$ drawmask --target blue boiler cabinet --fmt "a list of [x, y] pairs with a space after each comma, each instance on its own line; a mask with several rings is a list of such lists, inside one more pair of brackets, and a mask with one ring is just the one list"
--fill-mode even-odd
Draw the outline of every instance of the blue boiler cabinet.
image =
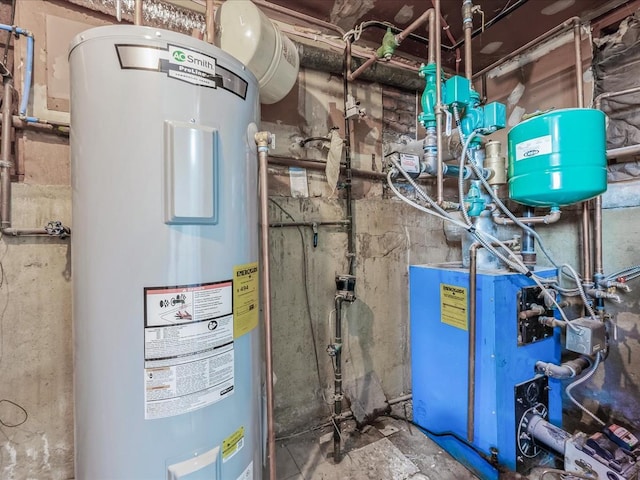
[[[561, 390], [559, 382], [535, 374], [534, 367], [537, 360], [559, 363], [560, 359], [559, 334], [551, 329], [526, 330], [518, 315], [522, 302], [536, 299], [539, 292], [532, 281], [522, 274], [510, 273], [504, 270], [477, 271], [475, 399], [475, 420], [471, 448], [462, 441], [467, 439], [468, 363], [469, 274], [468, 269], [434, 265], [415, 265], [410, 267], [410, 305], [413, 408], [413, 421], [431, 433], [432, 439], [483, 479], [499, 478], [498, 470], [475, 452], [480, 451], [500, 464], [500, 469], [523, 471], [528, 467], [528, 462], [542, 454], [536, 447], [518, 440], [518, 425], [524, 411], [530, 408], [542, 409], [550, 422], [561, 426]], [[555, 269], [535, 272], [542, 276], [553, 276]], [[455, 435], [437, 435], [449, 431]]]

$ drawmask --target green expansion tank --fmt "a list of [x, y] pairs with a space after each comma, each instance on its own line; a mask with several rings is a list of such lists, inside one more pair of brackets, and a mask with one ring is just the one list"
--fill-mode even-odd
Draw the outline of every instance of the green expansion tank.
[[607, 187], [605, 115], [599, 110], [580, 108], [553, 111], [529, 118], [511, 129], [508, 135], [508, 150], [509, 164], [508, 169], [510, 198], [524, 205], [553, 207], [567, 205], [587, 200], [604, 192]]

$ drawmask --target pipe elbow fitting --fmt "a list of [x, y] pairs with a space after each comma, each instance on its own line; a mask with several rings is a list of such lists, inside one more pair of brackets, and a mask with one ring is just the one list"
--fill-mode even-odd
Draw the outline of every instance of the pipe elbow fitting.
[[555, 223], [560, 220], [561, 216], [561, 212], [558, 208], [557, 210], [552, 210], [549, 214], [544, 217], [543, 223], [547, 225]]

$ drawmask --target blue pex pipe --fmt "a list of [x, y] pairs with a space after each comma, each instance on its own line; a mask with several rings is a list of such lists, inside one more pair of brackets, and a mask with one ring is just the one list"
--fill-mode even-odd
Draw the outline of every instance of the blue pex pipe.
[[[30, 89], [32, 80], [34, 53], [34, 39], [32, 34], [28, 31], [22, 28], [4, 24], [0, 24], [0, 30], [10, 32], [27, 37], [27, 52], [26, 54], [27, 60], [22, 91], [22, 97], [19, 112], [19, 117], [25, 117], [28, 105]], [[35, 117], [30, 117], [25, 120], [31, 122], [37, 121]]]
[[21, 103], [19, 111], [19, 116], [22, 117], [26, 116], [32, 78], [34, 55], [34, 41], [33, 36], [27, 36], [27, 63], [24, 78]]

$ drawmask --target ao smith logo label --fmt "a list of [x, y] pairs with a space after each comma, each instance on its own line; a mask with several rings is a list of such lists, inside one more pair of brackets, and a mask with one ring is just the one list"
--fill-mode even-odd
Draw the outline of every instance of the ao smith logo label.
[[248, 82], [224, 66], [219, 65], [216, 58], [201, 52], [180, 46], [168, 44], [164, 47], [153, 45], [127, 44], [116, 44], [115, 48], [121, 69], [163, 73], [170, 78], [194, 85], [215, 89], [219, 88], [231, 92], [246, 101], [248, 91]]
[[172, 58], [173, 62], [192, 68], [192, 71], [186, 70], [184, 72], [198, 75], [200, 74], [195, 72], [204, 72], [211, 75], [215, 75], [216, 65], [214, 58], [194, 51], [180, 49], [173, 46], [169, 46], [171, 58]]
[[187, 57], [184, 52], [183, 52], [180, 50], [175, 50], [172, 55], [174, 59], [175, 60], [179, 62], [183, 62], [185, 61]]

